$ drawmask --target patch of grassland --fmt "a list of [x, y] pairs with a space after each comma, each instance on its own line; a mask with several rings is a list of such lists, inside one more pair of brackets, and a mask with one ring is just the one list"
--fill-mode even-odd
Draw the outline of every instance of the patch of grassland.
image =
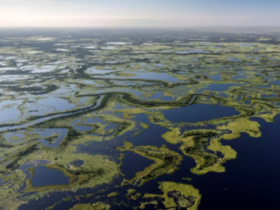
[[248, 118], [240, 118], [242, 119], [238, 119], [232, 122], [227, 125], [219, 126], [218, 127], [219, 130], [230, 130], [233, 132], [229, 134], [224, 134], [223, 137], [226, 140], [230, 140], [235, 139], [240, 137], [240, 133], [242, 132], [247, 133], [252, 137], [256, 138], [261, 136], [261, 133], [259, 129], [260, 126], [258, 122], [249, 120]]
[[200, 195], [199, 190], [196, 189], [191, 185], [186, 184], [171, 182], [161, 182], [159, 187], [164, 194], [161, 196], [165, 199], [164, 204], [166, 209], [175, 208], [185, 208], [189, 210], [197, 210], [201, 200], [201, 193]]

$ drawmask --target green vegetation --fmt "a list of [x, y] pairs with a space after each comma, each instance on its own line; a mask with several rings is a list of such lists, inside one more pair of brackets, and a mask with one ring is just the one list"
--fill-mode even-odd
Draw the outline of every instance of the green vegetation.
[[179, 183], [169, 182], [164, 182], [160, 183], [160, 188], [164, 194], [161, 196], [165, 199], [164, 204], [166, 208], [177, 208], [175, 207], [186, 208], [192, 210], [197, 210], [199, 204], [201, 200], [201, 195], [200, 195], [198, 190], [193, 187], [194, 186]]
[[114, 197], [119, 195], [119, 193], [117, 192], [113, 192], [107, 195], [109, 197]]
[[242, 132], [247, 133], [252, 137], [254, 137], [256, 138], [261, 136], [261, 133], [259, 129], [260, 125], [257, 122], [253, 121], [250, 120], [246, 118], [241, 118], [243, 119], [239, 119], [230, 123], [226, 126], [219, 126], [218, 129], [221, 130], [231, 130], [232, 133], [223, 135], [223, 139], [228, 140], [236, 139], [236, 138], [240, 137], [240, 133]]

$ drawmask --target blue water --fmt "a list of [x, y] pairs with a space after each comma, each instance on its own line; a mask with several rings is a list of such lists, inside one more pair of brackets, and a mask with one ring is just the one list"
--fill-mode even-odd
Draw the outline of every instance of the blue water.
[[271, 82], [270, 83], [277, 85], [279, 85], [280, 87], [280, 80]]
[[207, 121], [220, 118], [225, 117], [236, 115], [240, 114], [239, 113], [235, 108], [225, 106], [217, 105], [197, 104], [180, 108], [176, 108], [169, 110], [163, 111], [164, 116], [165, 115], [166, 119], [171, 121], [174, 122], [188, 122], [193, 123], [198, 122]]
[[167, 128], [160, 126], [156, 124], [150, 123], [150, 121], [146, 115], [144, 114], [139, 114], [133, 119], [139, 122], [143, 122], [149, 125], [149, 127], [141, 132], [139, 135], [133, 136], [131, 138], [127, 138], [127, 141], [131, 142], [134, 146], [148, 146], [146, 145], [152, 146], [161, 147], [165, 144], [169, 149], [180, 153], [180, 151], [178, 147], [178, 145], [171, 144], [165, 141], [166, 140], [162, 138], [162, 135], [168, 131], [169, 131]]
[[214, 75], [209, 77], [210, 79], [218, 81], [221, 81], [221, 75], [220, 74], [216, 74]]
[[270, 85], [259, 85], [256, 87], [266, 88], [270, 88], [272, 86]]
[[128, 77], [112, 75], [107, 75], [103, 76], [103, 78], [118, 79], [135, 79], [152, 80], [159, 80], [169, 82], [177, 82], [178, 80], [177, 78], [169, 75], [170, 74], [165, 73], [147, 72], [127, 72], [130, 73], [136, 74], [136, 75]]
[[79, 132], [88, 131], [89, 131], [93, 129], [93, 128], [92, 126], [78, 125], [76, 124], [81, 123], [82, 120], [80, 119], [75, 120], [72, 124], [71, 124], [73, 128]]
[[88, 124], [97, 123], [106, 124], [108, 123], [102, 120], [102, 119], [98, 117], [93, 117], [95, 118], [87, 118], [84, 122], [84, 124]]
[[245, 78], [247, 77], [238, 75], [233, 77], [234, 80], [239, 79], [247, 79]]
[[261, 94], [261, 98], [272, 98], [278, 96], [276, 94], [266, 95], [268, 94]]
[[253, 120], [259, 122], [261, 126], [262, 137], [258, 138], [251, 138], [246, 134], [242, 134], [240, 138], [230, 141], [223, 141], [222, 143], [230, 146], [237, 151], [238, 155], [237, 159], [229, 161], [225, 164], [226, 169], [226, 173], [210, 173], [200, 177], [195, 177], [193, 184], [200, 189], [200, 193], [203, 195], [203, 199], [199, 209], [204, 210], [213, 209], [217, 210], [256, 209], [270, 209], [274, 210], [279, 209], [280, 181], [278, 181], [280, 176], [280, 168], [277, 167], [280, 163], [279, 153], [280, 149], [279, 133], [278, 132], [280, 121], [280, 114], [276, 118], [274, 123], [266, 123], [264, 120], [255, 118]]
[[210, 84], [207, 89], [211, 91], [225, 91], [229, 89], [230, 87], [235, 86], [243, 86], [243, 84]]
[[53, 107], [58, 111], [63, 111], [75, 108], [76, 106], [77, 105], [68, 102], [67, 100], [59, 98], [51, 97], [47, 98], [46, 98], [38, 100], [38, 104], [41, 104], [47, 106]]
[[128, 152], [124, 152], [125, 156], [122, 162], [121, 171], [125, 174], [125, 178], [127, 179], [131, 179], [134, 178], [136, 173], [143, 170], [150, 165], [154, 163], [155, 162], [151, 160], [133, 152], [129, 151]]
[[[65, 138], [67, 134], [68, 130], [69, 129], [63, 128], [59, 129], [48, 129], [44, 130], [49, 132], [49, 136], [51, 136], [51, 133], [54, 133], [58, 136], [55, 138], [50, 142], [44, 139], [40, 139], [41, 143], [46, 146], [51, 148], [55, 148], [59, 146], [59, 145]], [[41, 136], [41, 132], [39, 132], [40, 134]]]
[[[21, 104], [23, 102], [20, 100], [13, 100], [15, 101], [9, 100], [5, 100], [7, 101], [1, 101], [0, 104], [0, 110], [0, 114], [1, 118], [0, 119], [0, 123], [7, 124], [20, 119], [19, 117], [20, 117], [21, 112], [17, 109], [17, 105]], [[7, 108], [5, 106], [9, 105], [10, 104], [11, 104], [10, 107]], [[3, 108], [4, 106], [5, 108]]]
[[69, 184], [69, 178], [65, 176], [63, 172], [59, 170], [47, 168], [46, 166], [37, 166], [34, 171], [34, 175], [32, 178], [32, 185], [35, 187], [40, 187], [52, 185], [65, 185]]
[[156, 93], [150, 98], [154, 100], [155, 99], [159, 99], [165, 101], [172, 101], [173, 98], [170, 96], [163, 96], [164, 94], [164, 92], [158, 92]]
[[175, 77], [173, 77], [169, 75], [166, 73], [147, 72], [139, 72], [141, 73], [137, 73], [137, 75], [130, 78], [145, 79], [154, 80], [158, 80], [170, 82], [176, 82], [179, 80]]
[[141, 132], [139, 135], [133, 136], [132, 138], [126, 139], [131, 142], [132, 142], [134, 146], [137, 146], [148, 145], [160, 147], [167, 142], [160, 136], [163, 134], [168, 131], [168, 129], [155, 124], [150, 123], [150, 122], [147, 116], [143, 114], [139, 114], [133, 119], [139, 122], [143, 122], [149, 125], [149, 127]]

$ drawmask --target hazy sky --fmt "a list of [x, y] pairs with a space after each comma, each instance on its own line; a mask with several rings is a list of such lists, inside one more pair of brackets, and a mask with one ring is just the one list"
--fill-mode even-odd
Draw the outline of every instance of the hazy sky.
[[54, 26], [79, 26], [83, 27], [88, 26], [94, 26], [137, 27], [160, 27], [181, 26], [185, 27], [202, 26], [280, 26], [280, 0], [0, 0], [0, 27], [27, 26], [43, 26], [47, 27]]

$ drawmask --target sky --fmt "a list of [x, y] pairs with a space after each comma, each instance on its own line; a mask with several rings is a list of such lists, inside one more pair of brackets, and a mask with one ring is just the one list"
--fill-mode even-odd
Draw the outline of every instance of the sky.
[[201, 27], [205, 26], [209, 27], [252, 26], [280, 26], [280, 0], [0, 0], [0, 27]]

